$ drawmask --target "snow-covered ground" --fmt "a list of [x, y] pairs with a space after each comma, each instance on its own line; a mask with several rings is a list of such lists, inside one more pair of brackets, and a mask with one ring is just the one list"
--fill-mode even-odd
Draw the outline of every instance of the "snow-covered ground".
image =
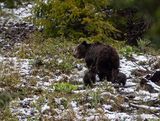
[[[130, 121], [150, 119], [153, 120], [159, 120], [160, 114], [160, 86], [150, 81], [146, 83], [151, 86], [155, 90], [154, 94], [145, 88], [141, 88], [140, 83], [143, 74], [139, 76], [134, 75], [133, 71], [137, 70], [146, 71], [147, 68], [150, 72], [155, 71], [151, 66], [156, 62], [150, 63], [157, 58], [149, 55], [139, 55], [133, 54], [133, 60], [129, 60], [124, 57], [121, 58], [120, 63], [120, 71], [124, 73], [128, 77], [125, 87], [114, 88], [114, 84], [107, 82], [97, 82], [94, 88], [90, 89], [83, 89], [83, 79], [84, 74], [87, 69], [84, 64], [79, 64], [77, 65], [79, 69], [75, 68], [72, 73], [67, 75], [62, 73], [56, 72], [55, 73], [51, 72], [47, 75], [41, 75], [45, 73], [45, 69], [43, 69], [41, 74], [37, 73], [36, 75], [32, 74], [34, 73], [33, 60], [27, 59], [21, 59], [14, 57], [5, 57], [0, 54], [0, 63], [14, 68], [14, 71], [19, 72], [21, 77], [21, 82], [16, 87], [25, 87], [33, 89], [40, 89], [46, 92], [48, 96], [51, 93], [55, 93], [52, 85], [57, 82], [67, 81], [67, 82], [75, 84], [82, 88], [79, 88], [71, 93], [70, 95], [76, 94], [80, 94], [79, 100], [67, 100], [66, 97], [55, 97], [51, 102], [47, 99], [45, 94], [37, 95], [33, 94], [26, 97], [22, 99], [15, 99], [10, 103], [10, 107], [12, 114], [16, 116], [21, 121], [26, 121], [29, 119], [34, 120], [46, 117], [51, 120], [71, 120], [80, 121], [84, 120], [89, 121], [109, 120], [116, 121]], [[14, 10], [4, 9], [9, 13], [13, 13], [17, 19], [13, 19], [16, 22], [22, 19], [31, 15], [31, 11], [32, 5], [28, 4], [25, 8], [13, 9]], [[33, 78], [35, 85], [30, 84], [28, 80], [32, 80]], [[0, 17], [0, 21], [5, 21], [7, 18]], [[63, 103], [66, 101], [68, 103], [66, 108]], [[95, 99], [93, 95], [95, 91], [97, 97]], [[56, 107], [50, 107], [53, 102]], [[100, 97], [103, 101], [98, 102]], [[59, 64], [64, 60], [60, 60]], [[143, 65], [139, 64], [143, 62]], [[13, 18], [9, 20], [10, 22]], [[0, 42], [5, 40], [0, 40]]]
[[[4, 6], [2, 3], [0, 4], [2, 7], [3, 8], [2, 11], [4, 11], [8, 14], [11, 14], [15, 16], [13, 17], [17, 17], [13, 19], [16, 20], [14, 19], [19, 19], [23, 20], [23, 19], [32, 15], [31, 13], [33, 12], [31, 11], [33, 7], [33, 4], [29, 3], [24, 3], [24, 5], [20, 6], [22, 7], [12, 9], [4, 8], [3, 7]], [[2, 16], [1, 17], [2, 19]]]
[[[87, 121], [104, 119], [114, 120], [112, 121], [121, 120], [119, 121], [125, 120], [129, 121], [133, 120], [137, 120], [138, 118], [145, 119], [153, 119], [157, 120], [160, 118], [158, 117], [160, 110], [160, 105], [158, 104], [155, 106], [147, 105], [147, 102], [159, 100], [159, 96], [160, 90], [159, 86], [154, 83], [150, 81], [148, 83], [152, 85], [158, 92], [156, 93], [151, 93], [147, 90], [139, 89], [140, 79], [138, 82], [138, 77], [131, 74], [131, 71], [137, 69], [144, 69], [144, 68], [134, 62], [130, 61], [125, 58], [121, 58], [121, 66], [120, 70], [128, 76], [126, 77], [131, 77], [127, 81], [125, 87], [121, 87], [117, 89], [114, 89], [112, 83], [106, 84], [111, 86], [111, 90], [114, 91], [110, 93], [105, 90], [104, 86], [106, 82], [97, 82], [95, 88], [91, 89], [79, 89], [73, 92], [73, 94], [88, 94], [94, 92], [100, 91], [100, 95], [104, 98], [106, 96], [113, 97], [111, 104], [103, 104], [97, 107], [89, 108], [84, 109], [85, 105], [89, 105], [86, 103], [92, 103], [90, 102], [83, 102], [87, 104], [82, 105], [77, 102], [78, 101], [72, 100], [71, 102], [67, 102], [70, 104], [70, 109], [65, 109], [61, 103], [61, 98], [55, 98], [55, 102], [59, 105], [57, 109], [53, 109], [58, 113], [54, 116], [50, 116], [51, 118], [60, 119], [65, 119], [66, 114], [71, 109], [74, 114], [74, 120], [81, 120], [83, 119]], [[38, 96], [34, 95], [29, 98], [26, 98], [22, 100], [15, 100], [11, 102], [11, 110], [13, 114], [17, 116], [21, 120], [25, 120], [30, 116], [34, 117], [39, 115], [46, 110], [50, 110], [51, 107], [48, 104], [48, 100], [44, 101], [39, 110], [32, 106], [31, 103], [35, 103], [41, 97], [37, 95]], [[33, 88], [40, 88], [43, 90], [52, 91], [50, 92], [55, 93], [51, 85], [54, 83], [61, 81], [65, 78], [70, 83], [73, 79], [78, 82], [79, 86], [83, 86], [82, 78], [86, 70], [83, 63], [81, 71], [74, 69], [72, 74], [68, 75], [63, 74], [55, 75], [44, 77], [37, 76], [37, 84]], [[1, 55], [0, 60], [1, 64], [2, 63], [12, 62], [12, 66], [19, 71], [22, 77], [22, 83], [28, 83], [25, 77], [32, 77], [31, 73], [32, 69], [32, 65], [30, 64], [32, 60], [12, 58], [2, 57]], [[125, 101], [121, 104], [122, 108], [127, 109], [127, 110], [131, 109], [130, 112], [125, 111], [121, 111], [113, 109], [113, 104], [118, 96], [122, 96], [125, 100], [125, 98], [129, 101]], [[145, 61], [147, 68], [147, 61], [153, 58], [152, 56], [148, 57], [140, 55], [141, 56], [136, 55], [132, 57], [135, 58], [137, 63], [141, 61]], [[142, 111], [138, 114], [138, 109], [145, 110], [149, 110], [149, 112], [153, 112], [154, 111], [158, 113], [147, 113]], [[130, 99], [129, 95], [133, 95], [134, 96]], [[87, 113], [84, 115], [84, 111]], [[20, 86], [25, 86], [24, 84]], [[137, 81], [134, 80], [137, 79]]]

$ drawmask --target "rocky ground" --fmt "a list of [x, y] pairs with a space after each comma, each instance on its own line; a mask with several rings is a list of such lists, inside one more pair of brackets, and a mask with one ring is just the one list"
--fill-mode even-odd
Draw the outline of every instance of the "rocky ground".
[[[1, 51], [0, 60], [0, 88], [1, 94], [7, 91], [11, 93], [11, 100], [9, 103], [9, 109], [12, 115], [20, 121], [33, 120], [51, 120], [84, 121], [82, 120], [91, 121], [107, 120], [118, 121], [150, 120], [160, 120], [160, 81], [155, 81], [150, 79], [156, 71], [159, 71], [160, 65], [160, 56], [156, 56], [141, 54], [143, 55], [133, 54], [131, 58], [127, 58], [121, 55], [121, 64], [120, 71], [127, 75], [127, 81], [124, 87], [106, 81], [102, 82], [98, 82], [98, 78], [93, 88], [84, 88], [83, 83], [83, 78], [84, 74], [87, 69], [83, 62], [73, 62], [76, 66], [72, 69], [70, 73], [64, 73], [63, 70], [56, 69], [53, 71], [46, 69], [42, 62], [34, 58], [20, 58], [16, 56], [18, 52], [14, 49], [25, 45], [30, 50], [29, 46], [24, 40], [28, 39], [30, 34], [37, 30], [34, 25], [20, 20], [21, 19], [9, 19], [6, 17], [0, 17], [0, 47]], [[56, 56], [51, 58], [49, 57], [44, 59], [43, 62], [53, 60], [57, 60], [57, 63], [62, 63], [64, 60]], [[15, 92], [17, 96], [12, 96]], [[145, 77], [150, 75], [150, 77]]]

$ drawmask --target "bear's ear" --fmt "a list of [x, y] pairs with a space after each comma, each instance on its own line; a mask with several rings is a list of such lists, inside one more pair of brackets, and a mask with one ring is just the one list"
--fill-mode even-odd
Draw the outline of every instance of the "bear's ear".
[[87, 45], [87, 42], [85, 41], [82, 42], [83, 45]]

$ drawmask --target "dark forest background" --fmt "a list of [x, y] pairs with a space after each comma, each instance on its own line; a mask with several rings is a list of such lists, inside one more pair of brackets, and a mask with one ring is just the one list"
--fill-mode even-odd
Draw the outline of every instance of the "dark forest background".
[[8, 8], [12, 9], [23, 5], [24, 2], [32, 2], [34, 6], [33, 11], [32, 21], [38, 26], [39, 26], [46, 35], [46, 37], [57, 37], [62, 36], [70, 40], [77, 40], [80, 38], [84, 38], [93, 41], [101, 40], [106, 42], [108, 38], [109, 39], [120, 41], [125, 41], [127, 44], [137, 46], [141, 43], [143, 43], [147, 46], [152, 46], [160, 49], [160, 1], [158, 0], [98, 0], [47, 0], [49, 1], [39, 0], [30, 1], [26, 0], [0, 0], [1, 4], [2, 2], [0, 9]]

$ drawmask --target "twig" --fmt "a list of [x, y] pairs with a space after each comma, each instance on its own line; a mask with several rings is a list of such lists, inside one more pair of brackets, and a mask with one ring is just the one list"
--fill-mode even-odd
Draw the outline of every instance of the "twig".
[[151, 107], [143, 105], [139, 105], [131, 103], [129, 103], [129, 105], [135, 108], [141, 108], [146, 110], [150, 112], [151, 113], [152, 113], [158, 117], [160, 117], [160, 115], [157, 114], [153, 111], [160, 112], [160, 108], [155, 107]]

